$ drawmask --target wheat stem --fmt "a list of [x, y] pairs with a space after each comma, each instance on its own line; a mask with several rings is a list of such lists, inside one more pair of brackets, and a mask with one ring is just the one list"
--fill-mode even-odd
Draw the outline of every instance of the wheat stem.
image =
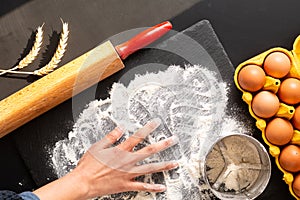
[[31, 75], [35, 74], [33, 72], [21, 71], [7, 70], [1, 70], [0, 68], [0, 75], [2, 73], [6, 74], [4, 73], [16, 74], [20, 74]]
[[33, 45], [33, 46], [30, 51], [16, 66], [11, 68], [7, 70], [1, 70], [0, 76], [1, 75], [8, 73], [12, 73], [10, 72], [19, 69], [21, 69], [26, 67], [34, 61], [38, 54], [41, 48], [43, 37], [43, 31], [42, 29], [44, 24], [43, 24], [37, 28], [36, 36], [35, 37], [35, 41]]
[[67, 43], [69, 31], [68, 28], [68, 23], [66, 23], [62, 21], [62, 25], [63, 25], [61, 34], [58, 46], [55, 53], [54, 54], [49, 63], [40, 69], [38, 70], [36, 70], [32, 73], [35, 75], [41, 76], [46, 75], [55, 70], [60, 62], [66, 50]]

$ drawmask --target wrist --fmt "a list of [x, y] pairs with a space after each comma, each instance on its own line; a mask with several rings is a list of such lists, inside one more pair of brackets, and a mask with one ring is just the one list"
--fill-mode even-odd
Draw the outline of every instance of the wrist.
[[40, 200], [50, 200], [56, 198], [54, 199], [61, 200], [83, 200], [88, 199], [88, 188], [85, 180], [81, 173], [78, 173], [77, 170], [74, 170], [68, 174], [67, 175], [48, 184], [34, 191], [33, 193], [38, 196]]
[[85, 199], [83, 200], [90, 198], [89, 195], [89, 186], [87, 177], [83, 173], [82, 174], [80, 170], [75, 169], [67, 175], [66, 176], [68, 184], [72, 189], [74, 193], [73, 193], [76, 198], [74, 199]]

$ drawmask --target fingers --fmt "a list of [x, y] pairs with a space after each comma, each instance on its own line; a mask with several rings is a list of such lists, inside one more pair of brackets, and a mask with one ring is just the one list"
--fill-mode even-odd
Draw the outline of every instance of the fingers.
[[109, 147], [113, 144], [118, 141], [118, 139], [122, 136], [124, 132], [124, 128], [121, 126], [119, 126], [117, 127], [109, 133], [102, 139], [91, 146], [90, 150], [94, 149], [92, 150], [96, 151], [94, 150], [98, 151]]
[[122, 135], [124, 134], [125, 130], [126, 129], [121, 126], [119, 126], [117, 127], [105, 136], [103, 142], [102, 141], [104, 148], [106, 148], [110, 146], [119, 140]]
[[139, 151], [135, 152], [135, 156], [136, 162], [143, 160], [148, 157], [154, 154], [164, 150], [172, 146], [177, 144], [179, 142], [177, 136], [173, 136], [168, 138], [143, 148], [144, 149], [138, 150]]
[[129, 187], [131, 191], [139, 191], [156, 192], [163, 192], [167, 189], [166, 186], [159, 184], [151, 184], [139, 182], [129, 182], [130, 186]]
[[125, 141], [121, 144], [118, 146], [122, 149], [130, 151], [139, 143], [142, 141], [152, 132], [160, 125], [161, 121], [159, 118], [155, 118], [149, 122], [142, 128], [136, 132], [136, 133], [131, 136]]
[[178, 167], [180, 165], [176, 162], [175, 162], [169, 161], [171, 162], [166, 162], [154, 163], [142, 165], [137, 167], [133, 169], [133, 174], [134, 172], [135, 176], [140, 176], [142, 175], [155, 173], [168, 170], [174, 169]]

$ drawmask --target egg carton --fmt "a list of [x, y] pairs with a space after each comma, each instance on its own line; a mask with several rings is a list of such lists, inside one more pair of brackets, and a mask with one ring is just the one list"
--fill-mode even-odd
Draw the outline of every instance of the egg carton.
[[[273, 48], [266, 51], [238, 65], [235, 71], [234, 78], [235, 83], [238, 89], [243, 92], [242, 98], [248, 105], [249, 111], [252, 117], [256, 119], [256, 124], [257, 128], [261, 130], [263, 140], [269, 147], [269, 152], [275, 159], [276, 164], [279, 170], [283, 172], [283, 179], [288, 185], [290, 193], [297, 199], [300, 200], [300, 198], [294, 193], [292, 185], [294, 178], [294, 173], [289, 172], [282, 168], [279, 162], [279, 158], [282, 148], [282, 147], [271, 144], [267, 139], [265, 135], [265, 131], [267, 123], [270, 119], [274, 117], [264, 119], [259, 117], [255, 115], [252, 109], [251, 103], [253, 98], [256, 93], [264, 90], [272, 92], [275, 94], [278, 92], [282, 79], [275, 78], [270, 76], [266, 75], [266, 81], [262, 89], [256, 92], [249, 92], [242, 89], [238, 82], [238, 75], [240, 70], [247, 65], [253, 64], [258, 66], [263, 67], [264, 61], [267, 56], [271, 53], [276, 52], [281, 52], [287, 55], [291, 62], [291, 68], [287, 76], [286, 75], [283, 79], [290, 77], [296, 78], [300, 79], [300, 36], [298, 36], [295, 41], [293, 46], [293, 50], [289, 51], [283, 48], [279, 47]], [[294, 106], [288, 105], [284, 103], [280, 102], [279, 109], [275, 116], [291, 120], [295, 112]], [[294, 128], [293, 137], [289, 143], [290, 144], [296, 144], [300, 145], [300, 131]]]

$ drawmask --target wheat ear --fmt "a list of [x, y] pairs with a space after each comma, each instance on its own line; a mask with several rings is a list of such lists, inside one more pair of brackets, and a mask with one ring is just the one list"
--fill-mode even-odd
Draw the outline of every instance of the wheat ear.
[[38, 55], [39, 52], [41, 48], [43, 37], [43, 25], [45, 24], [42, 24], [42, 25], [38, 27], [36, 32], [35, 41], [33, 45], [33, 46], [28, 54], [14, 67], [7, 70], [1, 70], [0, 75], [2, 75], [18, 69], [21, 69], [26, 67], [34, 61]]
[[38, 70], [36, 70], [32, 73], [35, 75], [41, 76], [46, 75], [55, 70], [60, 62], [66, 50], [67, 43], [69, 31], [68, 28], [68, 23], [66, 23], [62, 21], [62, 25], [63, 25], [61, 34], [58, 46], [55, 53], [54, 54], [49, 63], [40, 69]]

